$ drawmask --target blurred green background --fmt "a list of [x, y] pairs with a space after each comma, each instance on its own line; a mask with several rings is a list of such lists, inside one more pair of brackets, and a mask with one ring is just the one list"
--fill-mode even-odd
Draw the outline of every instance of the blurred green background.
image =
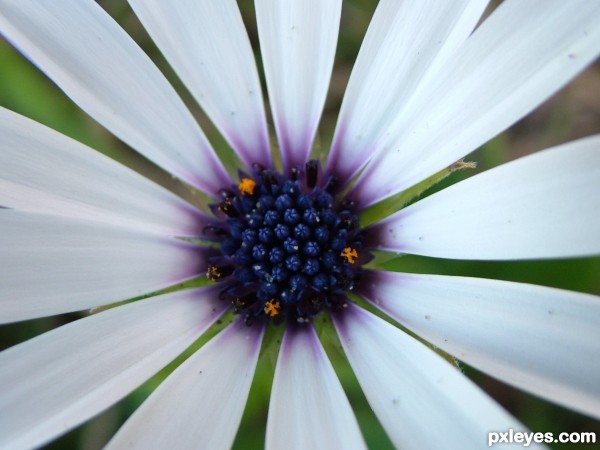
[[[0, 105], [32, 118], [82, 142], [139, 171], [193, 201], [198, 201], [194, 192], [172, 180], [169, 176], [136, 154], [102, 128], [63, 95], [61, 91], [0, 37]], [[525, 118], [466, 159], [478, 162], [478, 172], [543, 148], [600, 131], [600, 66], [596, 64], [580, 75], [564, 89]], [[512, 262], [463, 262], [408, 256], [387, 263], [389, 269], [417, 272], [475, 276], [518, 281], [600, 294], [600, 258], [554, 261]], [[551, 432], [595, 431], [600, 440], [600, 422], [567, 410], [521, 392], [463, 365], [464, 372], [507, 409], [534, 431]], [[316, 146], [325, 152], [330, 141], [346, 83], [361, 42], [376, 4], [377, 0], [345, 0], [340, 37], [332, 81]], [[97, 449], [103, 446], [121, 423], [127, 418], [168, 373], [168, 369], [153, 378], [118, 404], [46, 447], [50, 449]], [[149, 38], [124, 0], [104, 0], [99, 2], [128, 32], [152, 58], [175, 87], [195, 115], [216, 148], [228, 155], [225, 143], [195, 103]], [[269, 389], [275, 362], [274, 352], [264, 352], [236, 442], [236, 448], [247, 449], [262, 448], [266, 421]], [[392, 447], [370, 409], [347, 363], [333, 345], [329, 345], [328, 350], [358, 417], [370, 448], [383, 449]], [[70, 314], [0, 327], [0, 349], [4, 348], [78, 318], [81, 314]], [[259, 62], [258, 42], [252, 2], [248, 0], [239, 1]], [[584, 444], [555, 444], [551, 448], [595, 448]], [[439, 187], [453, 183], [471, 174], [454, 174]]]

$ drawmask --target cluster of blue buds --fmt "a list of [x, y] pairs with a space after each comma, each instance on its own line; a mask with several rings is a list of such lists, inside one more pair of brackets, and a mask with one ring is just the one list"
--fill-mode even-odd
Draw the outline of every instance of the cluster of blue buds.
[[248, 325], [264, 320], [308, 322], [325, 309], [339, 309], [345, 307], [348, 301], [345, 292], [353, 290], [363, 274], [361, 266], [372, 257], [363, 251], [362, 236], [354, 202], [336, 198], [336, 179], [331, 175], [319, 185], [319, 163], [313, 159], [306, 164], [305, 172], [294, 168], [287, 178], [274, 170], [255, 164], [251, 175], [240, 173], [240, 184], [221, 191], [222, 202], [211, 206], [214, 214], [221, 220], [205, 228], [205, 235], [220, 242], [220, 255], [210, 257], [207, 275], [210, 280], [224, 284], [219, 298], [231, 302], [235, 313], [242, 315]]

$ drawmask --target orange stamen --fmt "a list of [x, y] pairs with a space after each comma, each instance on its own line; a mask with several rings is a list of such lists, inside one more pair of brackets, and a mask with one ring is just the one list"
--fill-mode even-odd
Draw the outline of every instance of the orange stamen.
[[357, 258], [358, 258], [358, 254], [357, 250], [350, 247], [348, 247], [344, 249], [344, 251], [340, 254], [348, 263], [353, 264], [355, 263]]
[[253, 195], [256, 184], [257, 183], [253, 180], [249, 178], [242, 178], [241, 182], [238, 184], [238, 188], [240, 192], [240, 193], [248, 195]]
[[281, 306], [279, 302], [274, 299], [270, 299], [266, 304], [264, 308], [264, 313], [270, 317], [275, 317], [279, 315], [280, 313]]

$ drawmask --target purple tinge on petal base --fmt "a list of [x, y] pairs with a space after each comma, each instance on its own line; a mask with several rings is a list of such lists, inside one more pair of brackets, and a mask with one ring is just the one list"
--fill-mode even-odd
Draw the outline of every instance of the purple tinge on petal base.
[[[286, 330], [278, 360], [271, 395], [267, 428], [266, 448], [271, 449], [287, 448], [293, 450], [302, 450], [308, 448], [365, 450], [365, 446], [358, 425], [346, 396], [333, 368], [327, 357], [311, 324], [302, 326], [290, 326]], [[298, 389], [306, 385], [309, 389]]]
[[385, 250], [397, 252], [410, 253], [410, 246], [407, 239], [403, 239], [402, 220], [411, 210], [403, 209], [393, 215], [394, 220], [392, 221], [385, 219], [366, 228], [365, 233], [365, 246], [375, 250]]
[[[273, 163], [268, 136], [266, 135], [266, 131], [259, 126], [257, 126], [255, 140], [247, 139], [239, 139], [232, 133], [228, 133], [230, 145], [233, 147], [240, 158], [245, 164], [248, 169], [254, 164], [256, 163], [269, 168], [273, 167]], [[249, 148], [248, 141], [253, 142], [253, 146]]]
[[354, 167], [347, 165], [351, 162], [346, 158], [344, 158], [344, 154], [346, 131], [346, 124], [338, 124], [330, 150], [327, 161], [325, 172], [328, 174], [335, 174], [341, 184], [345, 186], [350, 180], [355, 171]]
[[127, 228], [110, 226], [92, 221], [66, 218], [58, 216], [11, 210], [2, 210], [3, 232], [0, 236], [0, 264], [3, 269], [0, 273], [1, 295], [0, 321], [5, 322], [23, 320], [85, 309], [124, 300], [160, 290], [203, 273], [207, 258], [207, 249], [177, 239], [154, 233], [144, 233]]
[[173, 284], [189, 280], [195, 277], [202, 275], [206, 272], [206, 267], [208, 259], [215, 253], [211, 248], [197, 246], [178, 239], [174, 239], [172, 245], [181, 250], [185, 255], [185, 263], [181, 264], [179, 273], [176, 273], [171, 280]]
[[139, 0], [129, 0], [130, 5], [157, 46], [211, 121], [248, 167], [255, 161], [267, 166], [271, 164], [263, 99], [253, 51], [236, 0], [223, 0], [215, 2], [200, 2], [193, 0], [170, 2]]
[[[600, 49], [600, 9], [596, 2], [570, 1], [525, 2], [516, 0], [502, 3], [452, 55], [453, 64], [446, 64], [442, 76], [436, 76], [409, 106], [413, 114], [406, 114], [408, 120], [392, 133], [393, 137], [389, 142], [389, 150], [379, 152], [365, 172], [357, 198], [366, 207], [365, 200], [378, 201], [410, 187], [470, 153], [530, 112], [564, 85], [598, 56]], [[494, 83], [490, 85], [489, 73], [494, 73]]]
[[350, 342], [351, 340], [350, 335], [347, 328], [347, 321], [361, 321], [364, 317], [362, 309], [353, 304], [354, 303], [349, 302], [347, 307], [344, 310], [332, 313], [332, 318], [338, 334], [340, 339], [344, 341]]
[[[344, 189], [368, 162], [374, 151], [377, 145], [372, 143], [369, 147], [363, 147], [365, 144], [360, 142], [360, 137], [359, 135], [353, 143], [348, 142], [349, 136], [346, 131], [346, 123], [338, 124], [328, 157], [325, 171], [326, 175], [334, 175], [339, 181], [340, 186]], [[347, 149], [352, 146], [361, 148], [360, 157], [356, 158], [349, 157]], [[358, 201], [358, 196], [351, 192], [347, 196]], [[360, 204], [365, 206], [368, 205], [361, 200]]]
[[206, 157], [199, 166], [209, 168], [204, 172], [213, 174], [210, 180], [198, 176], [193, 170], [189, 173], [182, 180], [189, 183], [207, 194], [215, 198], [218, 198], [221, 186], [229, 185], [232, 183], [232, 179], [223, 166], [219, 159], [205, 146], [199, 146], [198, 151], [198, 159], [203, 160], [202, 156]]
[[202, 235], [205, 228], [207, 226], [214, 220], [209, 216], [189, 203], [182, 202], [175, 207], [181, 211], [183, 215], [187, 216], [186, 218], [189, 224], [188, 226], [177, 231], [185, 233], [185, 235], [178, 234], [177, 237], [197, 237]]
[[307, 326], [303, 324], [297, 324], [291, 323], [286, 326], [285, 333], [280, 350], [279, 361], [280, 364], [286, 364], [286, 362], [290, 357], [294, 347], [310, 347], [314, 358], [322, 359], [323, 355], [320, 344], [312, 326]]
[[258, 34], [260, 41], [264, 72], [274, 121], [280, 145], [285, 172], [294, 167], [302, 167], [308, 160], [313, 139], [322, 111], [330, 81], [338, 35], [342, 4], [342, 0], [309, 0], [295, 1], [257, 0], [255, 4]]
[[[217, 336], [217, 337], [221, 342], [239, 339], [240, 335], [244, 337], [245, 340], [251, 342], [248, 355], [249, 357], [253, 357], [260, 349], [262, 343], [262, 339], [265, 329], [263, 326], [256, 326], [250, 327], [240, 320], [235, 320], [235, 321]], [[218, 295], [218, 287], [215, 285], [215, 294]]]
[[[390, 183], [378, 184], [372, 182], [376, 179], [382, 175], [374, 170], [377, 163], [376, 156], [357, 167], [350, 176], [355, 177], [357, 173], [359, 174], [352, 186], [347, 195], [355, 200], [362, 208], [366, 208], [397, 194], [403, 190], [393, 189]], [[393, 174], [394, 180], [398, 180], [404, 176], [401, 166], [389, 165], [385, 170]], [[420, 179], [415, 179], [404, 188], [408, 188], [424, 180]], [[343, 154], [339, 157], [343, 158]]]
[[357, 294], [368, 300], [379, 308], [385, 310], [385, 303], [386, 299], [381, 296], [381, 284], [391, 282], [395, 284], [399, 284], [405, 281], [409, 282], [411, 278], [410, 274], [371, 270], [365, 270], [360, 284], [357, 288], [356, 294]]
[[288, 173], [293, 168], [303, 168], [309, 159], [312, 144], [316, 128], [316, 125], [307, 126], [304, 132], [296, 130], [292, 127], [288, 127], [285, 122], [285, 118], [281, 117], [278, 122], [278, 138], [284, 171], [284, 173]]

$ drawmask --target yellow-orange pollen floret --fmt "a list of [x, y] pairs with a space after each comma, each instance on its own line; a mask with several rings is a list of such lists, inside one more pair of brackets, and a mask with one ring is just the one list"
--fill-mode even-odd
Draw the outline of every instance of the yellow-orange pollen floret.
[[256, 187], [256, 182], [249, 178], [242, 178], [240, 183], [238, 184], [238, 188], [240, 192], [240, 193], [248, 195], [253, 195], [255, 187]]
[[281, 307], [280, 303], [276, 300], [274, 299], [270, 299], [266, 304], [264, 308], [264, 311], [267, 316], [271, 317], [275, 317], [279, 315]]
[[357, 250], [350, 247], [346, 247], [342, 253], [340, 254], [348, 263], [353, 264], [355, 263], [357, 258], [358, 258], [358, 254]]

